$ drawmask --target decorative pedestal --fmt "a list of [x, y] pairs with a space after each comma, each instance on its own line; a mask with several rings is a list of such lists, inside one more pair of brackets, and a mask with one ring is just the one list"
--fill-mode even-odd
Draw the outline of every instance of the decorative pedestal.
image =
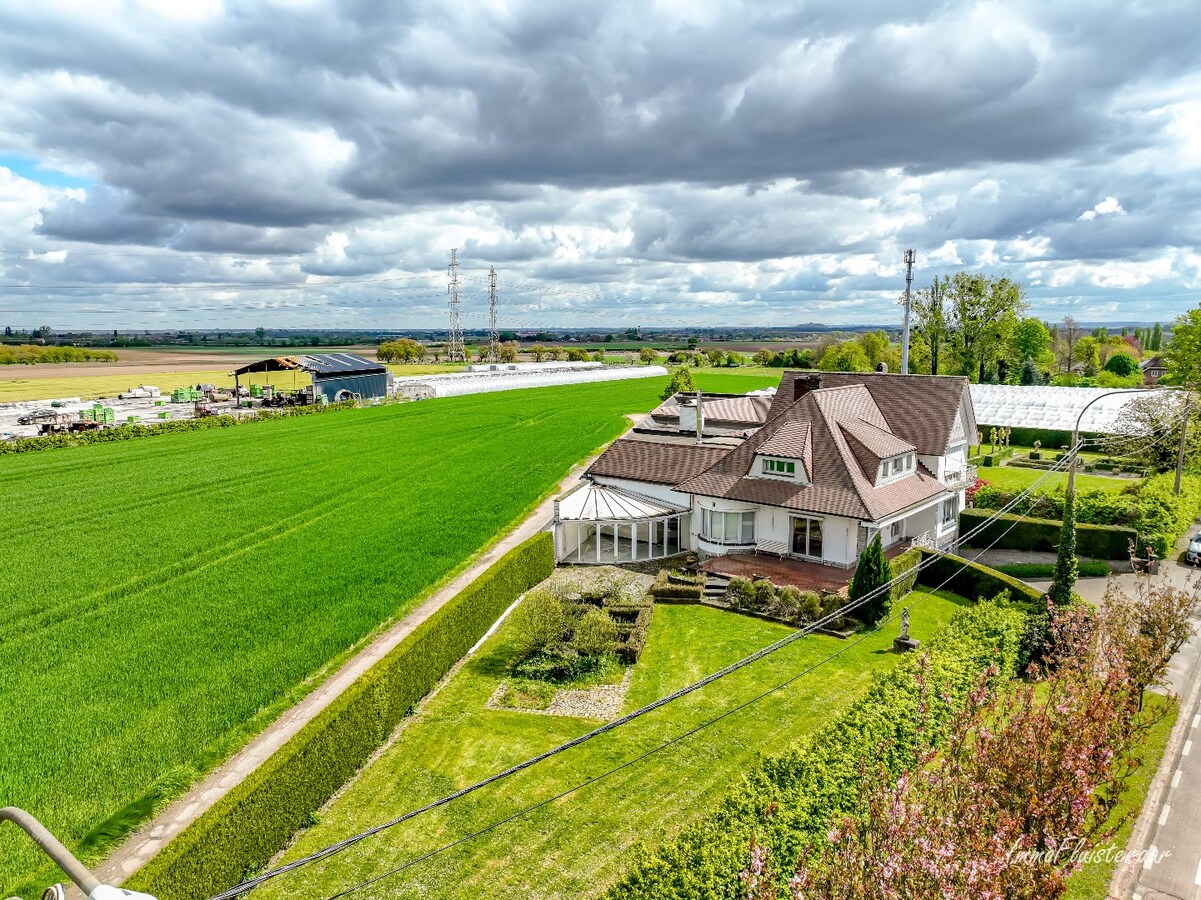
[[911, 638], [909, 633], [910, 623], [910, 616], [909, 607], [903, 609], [901, 617], [901, 632], [899, 636], [894, 639], [893, 646], [894, 651], [900, 653], [905, 653], [913, 651], [919, 648], [921, 643], [920, 640]]

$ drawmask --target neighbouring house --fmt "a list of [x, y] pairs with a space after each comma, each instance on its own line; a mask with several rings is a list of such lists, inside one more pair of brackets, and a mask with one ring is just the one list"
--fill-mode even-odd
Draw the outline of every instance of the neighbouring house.
[[1167, 372], [1167, 367], [1166, 363], [1161, 355], [1157, 355], [1146, 360], [1141, 363], [1141, 368], [1145, 385], [1156, 385], [1159, 381]]
[[975, 482], [975, 469], [966, 460], [978, 432], [967, 378], [911, 375], [785, 372], [774, 397], [680, 393], [650, 413], [641, 424], [616, 441], [590, 466], [580, 486], [557, 502], [554, 528], [557, 558], [568, 563], [609, 563], [659, 558], [690, 549], [706, 555], [755, 552], [850, 567], [877, 532], [887, 548], [907, 541], [939, 546], [955, 536], [965, 489]]

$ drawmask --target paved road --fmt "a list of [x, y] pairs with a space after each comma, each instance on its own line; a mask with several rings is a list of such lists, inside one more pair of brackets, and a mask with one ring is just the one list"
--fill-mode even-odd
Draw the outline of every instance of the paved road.
[[[1201, 681], [1201, 634], [1189, 641], [1174, 658], [1169, 670], [1168, 688], [1181, 699], [1181, 714], [1127, 847], [1130, 852], [1141, 853], [1140, 862], [1118, 867], [1109, 896], [1126, 900], [1201, 900]], [[1076, 590], [1090, 602], [1100, 602], [1105, 591], [1106, 579], [1081, 579]], [[1175, 560], [1164, 565], [1164, 570], [1174, 583], [1183, 587], [1197, 571]], [[1119, 575], [1114, 578], [1132, 594], [1137, 575]]]

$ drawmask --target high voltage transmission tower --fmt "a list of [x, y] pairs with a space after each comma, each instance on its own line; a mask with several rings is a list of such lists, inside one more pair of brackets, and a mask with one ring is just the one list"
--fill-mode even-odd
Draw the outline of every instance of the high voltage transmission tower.
[[490, 266], [489, 277], [489, 328], [488, 361], [495, 362], [500, 362], [500, 346], [497, 322], [497, 274], [494, 266]]
[[448, 268], [449, 282], [448, 286], [449, 302], [449, 323], [447, 343], [447, 359], [451, 362], [460, 362], [465, 361], [465, 348], [460, 313], [461, 303], [459, 295], [460, 282], [458, 273], [457, 248], [453, 248], [451, 252], [451, 260]]

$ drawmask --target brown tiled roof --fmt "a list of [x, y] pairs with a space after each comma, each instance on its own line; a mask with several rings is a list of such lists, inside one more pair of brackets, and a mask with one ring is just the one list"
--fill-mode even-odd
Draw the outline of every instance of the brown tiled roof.
[[731, 447], [664, 443], [646, 440], [618, 439], [586, 470], [588, 474], [675, 486], [707, 469], [731, 452]]
[[788, 422], [778, 429], [761, 445], [758, 452], [767, 455], [800, 459], [807, 459], [808, 452], [810, 426], [808, 422]]
[[[768, 417], [768, 422], [778, 417], [796, 401], [796, 381], [818, 376], [821, 380], [821, 389], [861, 385], [866, 387], [892, 433], [912, 445], [923, 455], [941, 456], [947, 448], [965, 392], [969, 392], [967, 404], [971, 408], [968, 378], [958, 376], [943, 376], [801, 371], [785, 371]], [[965, 423], [965, 433], [974, 437], [977, 423], [972, 421]]]
[[[866, 385], [859, 384], [812, 391], [777, 412], [769, 423], [706, 471], [680, 485], [681, 492], [768, 504], [796, 510], [877, 521], [946, 492], [946, 488], [922, 467], [884, 487], [876, 488], [872, 479], [867, 477], [841, 426], [845, 422], [861, 422], [888, 434], [888, 424]], [[808, 443], [813, 462], [809, 473], [811, 484], [802, 485], [778, 479], [747, 477], [757, 453], [786, 426], [808, 425]]]
[[839, 421], [840, 428], [852, 435], [865, 447], [881, 459], [901, 454], [914, 452], [915, 446], [885, 429], [862, 420]]
[[[728, 423], [752, 425], [762, 424], [765, 420], [772, 401], [770, 397], [762, 396], [714, 397], [710, 398], [702, 394], [702, 409], [705, 420], [717, 423]], [[680, 414], [678, 395], [668, 399], [650, 413], [651, 418], [662, 419], [678, 419]]]

